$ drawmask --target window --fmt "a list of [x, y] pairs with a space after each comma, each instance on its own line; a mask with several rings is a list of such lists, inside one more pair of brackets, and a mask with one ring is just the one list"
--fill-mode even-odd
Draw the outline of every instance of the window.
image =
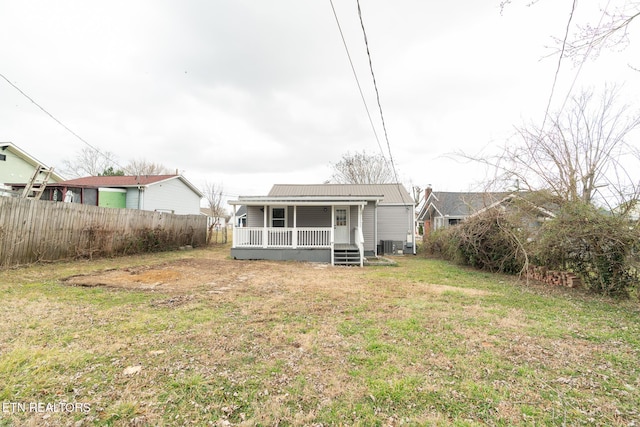
[[272, 213], [271, 222], [272, 227], [285, 227], [286, 225], [286, 208], [272, 208]]
[[2, 154], [0, 154], [0, 161], [6, 161], [6, 155]]
[[347, 209], [343, 208], [337, 208], [335, 212], [335, 225], [338, 226], [347, 226]]

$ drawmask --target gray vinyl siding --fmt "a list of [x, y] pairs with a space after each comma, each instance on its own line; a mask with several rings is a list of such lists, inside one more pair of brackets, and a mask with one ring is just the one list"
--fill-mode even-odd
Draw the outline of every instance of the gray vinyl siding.
[[247, 206], [247, 227], [264, 227], [263, 221], [264, 217], [264, 213], [260, 209], [262, 208], [258, 206]]
[[[298, 206], [296, 218], [297, 227], [331, 227], [331, 206]], [[263, 227], [264, 214], [262, 206], [248, 206], [247, 211], [247, 227]], [[294, 209], [292, 205], [287, 208], [286, 227], [293, 227], [294, 219]], [[267, 226], [271, 227], [271, 206], [266, 207], [268, 213]]]
[[[365, 207], [363, 211], [362, 228], [363, 226], [364, 248], [365, 251], [374, 251], [376, 250], [374, 219], [375, 205], [373, 202], [369, 202]], [[350, 218], [349, 217], [350, 233], [350, 242], [355, 244], [355, 230], [358, 225], [358, 206], [351, 206], [349, 210]]]
[[365, 251], [374, 251], [375, 253], [376, 247], [375, 226], [374, 222], [375, 218], [375, 212], [376, 208], [375, 203], [369, 202], [365, 207], [363, 213], [363, 234], [365, 242], [364, 247]]
[[[331, 207], [315, 206], [301, 206], [297, 208], [297, 227], [331, 227]], [[291, 209], [289, 217], [289, 222], [290, 226], [293, 226], [293, 210]]]
[[406, 242], [408, 233], [411, 233], [413, 229], [412, 210], [410, 206], [378, 206], [378, 240], [390, 240]]
[[131, 209], [140, 209], [139, 202], [139, 190], [136, 188], [127, 188], [126, 199], [126, 208]]
[[181, 215], [189, 214], [200, 215], [200, 197], [179, 179], [173, 179], [148, 186], [145, 190], [143, 196], [144, 210], [170, 212]]

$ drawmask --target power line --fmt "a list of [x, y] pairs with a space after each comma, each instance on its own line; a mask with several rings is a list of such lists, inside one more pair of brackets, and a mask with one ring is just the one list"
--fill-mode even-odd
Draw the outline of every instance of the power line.
[[[559, 76], [562, 60], [565, 54], [568, 36], [571, 23], [577, 7], [577, 0], [574, 0], [567, 23], [560, 53], [551, 90], [541, 128], [542, 130], [546, 122], [557, 82]], [[590, 41], [574, 76], [570, 87], [568, 90], [558, 114], [563, 111], [570, 96], [574, 88], [580, 73], [585, 63], [593, 48], [595, 40], [597, 35], [597, 31], [594, 31]], [[600, 28], [600, 27], [609, 7], [611, 1], [609, 0], [602, 12], [600, 19], [596, 28]]]
[[39, 104], [5, 76], [0, 72], [0, 76], [6, 81], [22, 95], [26, 98], [57, 123], [74, 136], [82, 142], [102, 156], [109, 161], [114, 163], [118, 168], [125, 169], [120, 165], [113, 159], [103, 153], [98, 149], [84, 139], [54, 116], [52, 114]]
[[380, 150], [385, 163], [388, 163], [379, 138], [368, 107], [360, 82], [351, 57], [337, 14], [332, 0], [329, 0], [332, 8], [333, 12], [348, 59], [361, 97], [364, 106], [373, 132], [377, 143]]
[[389, 154], [390, 161], [395, 178], [396, 182], [399, 183], [399, 182], [391, 149], [385, 122], [378, 89], [376, 80], [373, 68], [371, 56], [367, 37], [365, 27], [363, 21], [361, 9], [359, 0], [356, 0], [357, 2], [358, 13], [363, 33], [369, 65], [373, 81], [374, 88], [376, 93], [377, 104], [379, 109], [382, 125], [387, 146]]
[[[576, 83], [580, 73], [585, 63], [593, 48], [596, 37], [597, 32], [594, 31], [592, 37], [587, 46], [586, 51], [575, 74], [569, 89], [562, 105], [561, 110], [562, 111], [566, 105]], [[605, 17], [610, 4], [611, 0], [608, 0], [606, 5], [602, 12], [600, 19], [596, 28], [600, 28]]]
[[544, 128], [547, 118], [555, 90], [561, 67], [562, 61], [567, 43], [567, 41], [571, 23], [576, 9], [577, 0], [573, 0], [572, 8], [569, 17], [565, 30], [565, 34], [563, 40], [560, 54], [556, 68], [553, 81], [551, 91], [548, 100], [543, 121], [541, 128]]
[[[392, 153], [387, 131], [377, 83], [374, 72], [372, 62], [367, 36], [364, 24], [359, 0], [355, 0], [357, 1], [358, 14], [363, 34], [369, 65], [373, 83], [376, 94], [376, 98], [381, 120], [390, 160], [391, 165], [395, 180], [396, 188], [401, 200], [405, 200], [404, 196], [401, 190], [401, 185], [399, 180]], [[408, 200], [411, 200], [410, 195]]]

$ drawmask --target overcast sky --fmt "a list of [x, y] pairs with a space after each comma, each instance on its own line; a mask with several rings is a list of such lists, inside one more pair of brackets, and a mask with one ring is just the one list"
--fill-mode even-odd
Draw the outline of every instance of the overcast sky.
[[[328, 0], [172, 0], [49, 1], [1, 0], [0, 5], [0, 73], [91, 145], [117, 154], [121, 166], [133, 159], [146, 159], [178, 170], [199, 188], [206, 182], [221, 184], [229, 196], [265, 194], [276, 183], [319, 183], [331, 178], [330, 164], [338, 162], [347, 151], [381, 152], [368, 119]], [[484, 177], [483, 168], [451, 158], [450, 153], [490, 151], [510, 140], [515, 127], [529, 121], [541, 122], [550, 92], [558, 57], [551, 55], [554, 38], [563, 36], [572, 1], [568, 0], [542, 0], [530, 8], [527, 0], [515, 1], [501, 13], [498, 0], [461, 0], [453, 2], [414, 0], [360, 0], [391, 149], [400, 180], [406, 185], [432, 186], [436, 190], [464, 191], [474, 189]], [[41, 161], [60, 169], [64, 159], [73, 159], [85, 144], [58, 124], [5, 81], [0, 78], [0, 142], [12, 142]], [[552, 105], [560, 106], [577, 74], [576, 88], [626, 82], [624, 93], [631, 99], [640, 99], [639, 74], [627, 65], [640, 66], [637, 43], [619, 52], [607, 52], [579, 69], [568, 61], [564, 63]], [[385, 156], [387, 147], [379, 116], [355, 0], [333, 0]], [[598, 17], [580, 9], [576, 23], [597, 22]]]

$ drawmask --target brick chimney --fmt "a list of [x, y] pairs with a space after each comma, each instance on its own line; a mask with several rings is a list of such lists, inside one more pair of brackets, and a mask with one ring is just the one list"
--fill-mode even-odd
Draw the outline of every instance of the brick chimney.
[[425, 201], [426, 201], [432, 192], [432, 189], [431, 184], [428, 184], [425, 190], [425, 196], [424, 194]]

